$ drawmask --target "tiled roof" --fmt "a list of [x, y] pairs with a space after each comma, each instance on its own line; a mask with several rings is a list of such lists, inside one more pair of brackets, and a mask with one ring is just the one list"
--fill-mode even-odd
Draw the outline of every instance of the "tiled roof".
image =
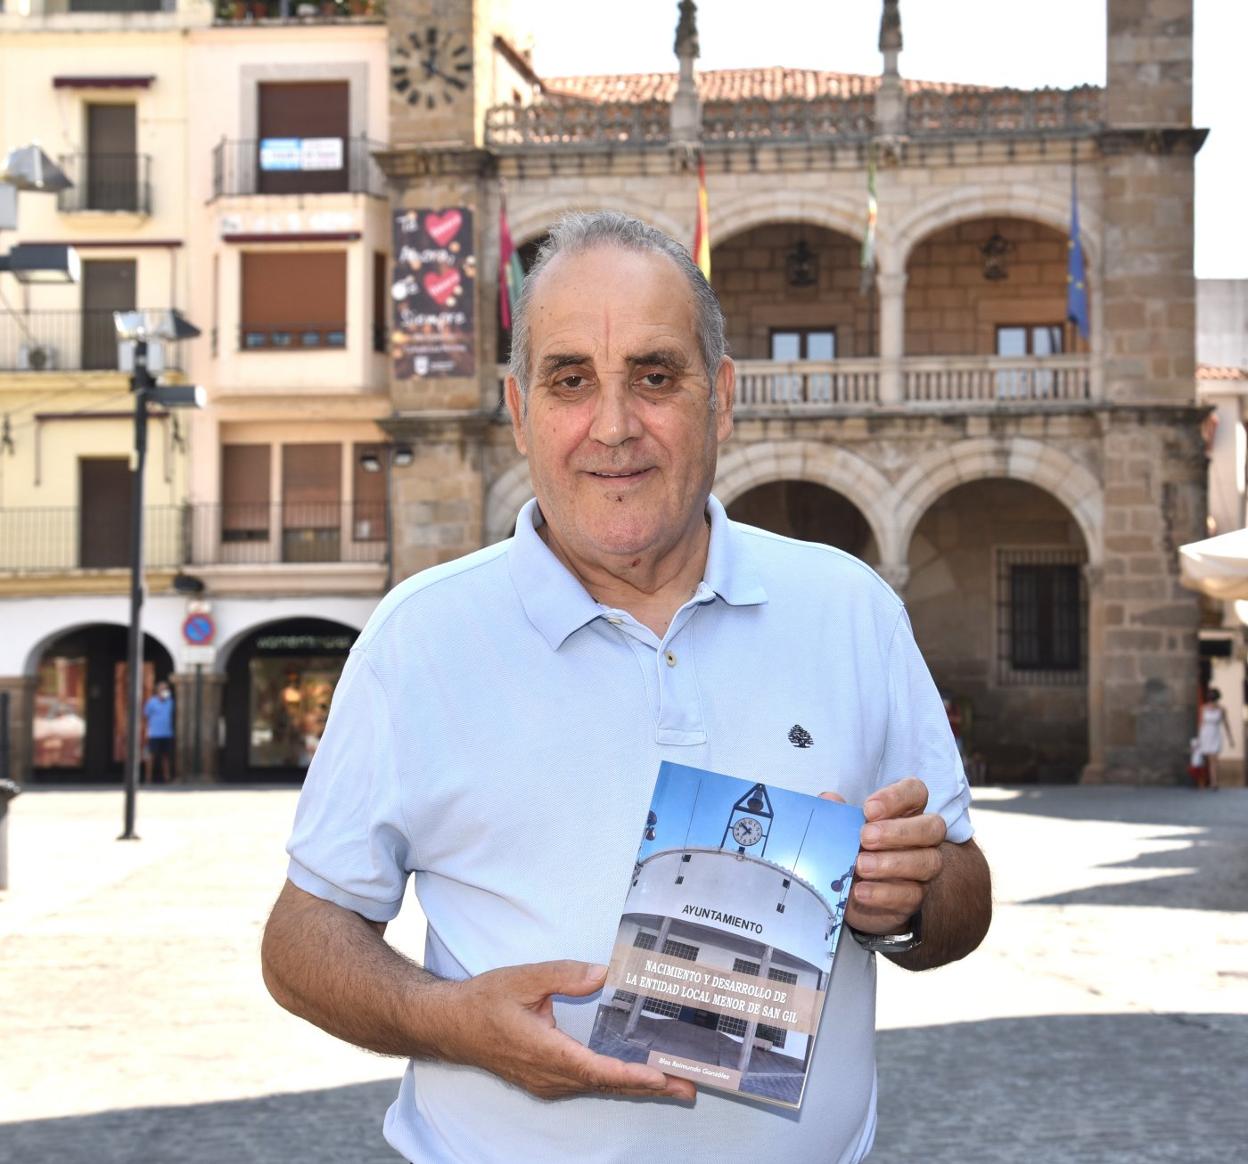
[[1197, 369], [1197, 376], [1198, 380], [1219, 381], [1233, 381], [1248, 380], [1248, 368], [1220, 365], [1198, 364]]
[[[696, 74], [699, 96], [704, 103], [729, 102], [753, 99], [811, 99], [821, 97], [847, 97], [874, 93], [880, 85], [880, 76], [777, 67], [704, 71]], [[546, 98], [566, 97], [597, 103], [671, 102], [675, 95], [678, 77], [676, 73], [636, 74], [556, 77], [543, 79]], [[906, 92], [985, 92], [992, 87], [942, 82], [931, 82], [902, 79]]]

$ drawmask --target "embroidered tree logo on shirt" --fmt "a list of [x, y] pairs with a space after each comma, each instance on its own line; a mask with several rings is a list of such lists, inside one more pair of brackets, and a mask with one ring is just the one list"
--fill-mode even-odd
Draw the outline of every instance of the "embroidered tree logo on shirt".
[[795, 747], [802, 748], [810, 748], [813, 744], [813, 739], [809, 732], [800, 725], [794, 725], [788, 733], [788, 739]]

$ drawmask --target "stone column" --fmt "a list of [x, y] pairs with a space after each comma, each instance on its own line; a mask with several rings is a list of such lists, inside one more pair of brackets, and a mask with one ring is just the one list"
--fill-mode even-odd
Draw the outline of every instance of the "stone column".
[[194, 668], [171, 675], [176, 704], [174, 777], [181, 783], [217, 783], [221, 780], [218, 728], [222, 707], [225, 676], [204, 667], [198, 674]]
[[1105, 770], [1104, 717], [1104, 670], [1105, 606], [1102, 583], [1105, 574], [1100, 566], [1085, 565], [1084, 572], [1087, 601], [1087, 662], [1086, 666], [1088, 741], [1088, 758], [1081, 775], [1081, 783], [1103, 783]]
[[906, 272], [880, 272], [877, 277], [879, 301], [879, 339], [880, 369], [879, 400], [882, 405], [900, 405], [904, 399], [904, 386], [902, 370], [902, 359], [904, 352], [905, 302]]
[[0, 680], [0, 690], [9, 693], [8, 735], [9, 741], [8, 768], [4, 775], [20, 783], [29, 779], [31, 774], [35, 678], [30, 676], [2, 676]]

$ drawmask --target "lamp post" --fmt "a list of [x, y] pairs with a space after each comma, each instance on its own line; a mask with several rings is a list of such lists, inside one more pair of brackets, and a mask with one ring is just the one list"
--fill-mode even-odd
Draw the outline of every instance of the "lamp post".
[[379, 447], [380, 453], [364, 453], [360, 458], [360, 465], [367, 472], [374, 473], [384, 471], [385, 492], [384, 511], [386, 554], [386, 571], [385, 592], [389, 591], [394, 583], [394, 555], [393, 500], [393, 468], [397, 466], [402, 468], [411, 465], [414, 459], [414, 453], [410, 445], [387, 443]]
[[146, 464], [148, 404], [157, 404], [166, 407], [203, 407], [204, 390], [196, 385], [160, 386], [151, 368], [153, 352], [148, 345], [155, 341], [155, 351], [163, 353], [163, 343], [197, 337], [201, 332], [174, 310], [164, 312], [114, 312], [114, 323], [119, 342], [133, 342], [133, 367], [130, 386], [134, 397], [134, 440], [131, 464], [130, 602], [127, 660], [127, 715], [124, 828], [119, 840], [139, 840], [134, 830], [139, 768], [139, 721], [142, 686], [142, 607], [144, 599], [143, 546], [144, 477]]

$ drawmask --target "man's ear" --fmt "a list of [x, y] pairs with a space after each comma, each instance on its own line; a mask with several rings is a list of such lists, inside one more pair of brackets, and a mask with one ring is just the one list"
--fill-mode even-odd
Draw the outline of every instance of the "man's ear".
[[721, 443], [729, 437], [733, 430], [733, 410], [735, 399], [735, 364], [731, 358], [725, 357], [721, 362], [712, 391], [716, 392], [716, 420], [717, 440]]
[[505, 400], [512, 421], [513, 437], [518, 451], [523, 455], [527, 455], [527, 449], [523, 429], [523, 410], [524, 402], [519, 390], [518, 384], [514, 376], [508, 375], [505, 380]]

